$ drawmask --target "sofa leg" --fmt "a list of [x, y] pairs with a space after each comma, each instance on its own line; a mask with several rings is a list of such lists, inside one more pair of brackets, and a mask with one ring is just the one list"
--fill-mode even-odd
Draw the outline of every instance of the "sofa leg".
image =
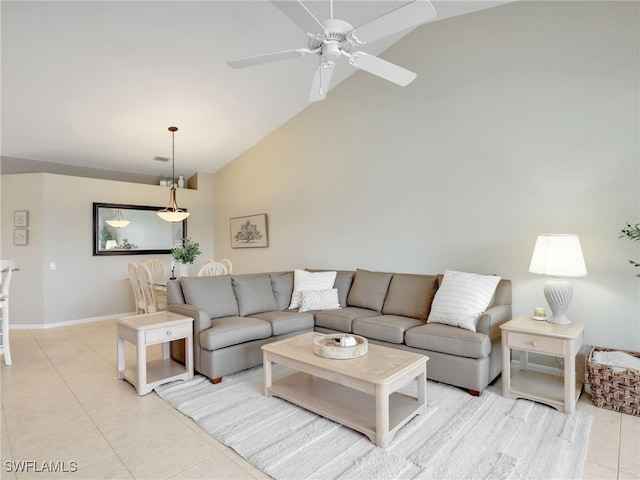
[[473, 396], [477, 397], [481, 396], [481, 392], [476, 390], [468, 389], [468, 393]]
[[221, 382], [222, 381], [222, 377], [218, 377], [214, 379], [210, 379], [210, 382], [213, 384], [217, 384]]

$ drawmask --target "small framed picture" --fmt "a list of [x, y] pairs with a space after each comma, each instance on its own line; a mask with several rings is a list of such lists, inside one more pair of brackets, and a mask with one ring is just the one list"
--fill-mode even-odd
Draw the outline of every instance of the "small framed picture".
[[28, 230], [26, 229], [14, 229], [14, 245], [27, 245], [28, 243]]
[[17, 227], [27, 227], [28, 225], [28, 211], [22, 210], [16, 210], [18, 211], [14, 211], [14, 226]]
[[268, 247], [267, 214], [256, 214], [258, 215], [230, 218], [231, 242], [231, 248], [245, 248]]

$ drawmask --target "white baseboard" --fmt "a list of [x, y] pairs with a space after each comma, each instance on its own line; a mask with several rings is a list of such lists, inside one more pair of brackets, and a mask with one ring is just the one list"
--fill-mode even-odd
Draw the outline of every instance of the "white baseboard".
[[58, 327], [71, 326], [118, 318], [135, 315], [135, 312], [126, 312], [124, 313], [120, 313], [104, 316], [81, 319], [45, 324], [10, 324], [9, 329], [12, 330], [41, 329], [57, 328]]

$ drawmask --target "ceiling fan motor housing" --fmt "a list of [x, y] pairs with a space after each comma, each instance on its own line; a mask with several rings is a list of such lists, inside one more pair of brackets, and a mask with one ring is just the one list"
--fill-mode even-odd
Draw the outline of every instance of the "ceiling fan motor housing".
[[315, 35], [310, 35], [309, 42], [309, 47], [312, 51], [321, 47], [322, 57], [327, 60], [335, 60], [340, 58], [342, 51], [350, 53], [353, 47], [352, 41], [347, 34], [354, 29], [348, 22], [337, 19], [329, 19], [322, 22], [325, 28], [325, 32]]

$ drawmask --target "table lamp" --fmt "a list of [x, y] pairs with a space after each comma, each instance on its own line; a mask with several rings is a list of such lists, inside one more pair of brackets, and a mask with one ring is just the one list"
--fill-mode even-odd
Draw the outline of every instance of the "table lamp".
[[587, 272], [578, 236], [573, 234], [545, 234], [537, 237], [529, 269], [533, 273], [547, 275], [554, 277], [546, 282], [544, 286], [544, 295], [552, 311], [552, 316], [546, 321], [557, 324], [566, 325], [572, 324], [566, 314], [573, 292], [572, 284], [563, 277], [575, 277], [586, 276]]

